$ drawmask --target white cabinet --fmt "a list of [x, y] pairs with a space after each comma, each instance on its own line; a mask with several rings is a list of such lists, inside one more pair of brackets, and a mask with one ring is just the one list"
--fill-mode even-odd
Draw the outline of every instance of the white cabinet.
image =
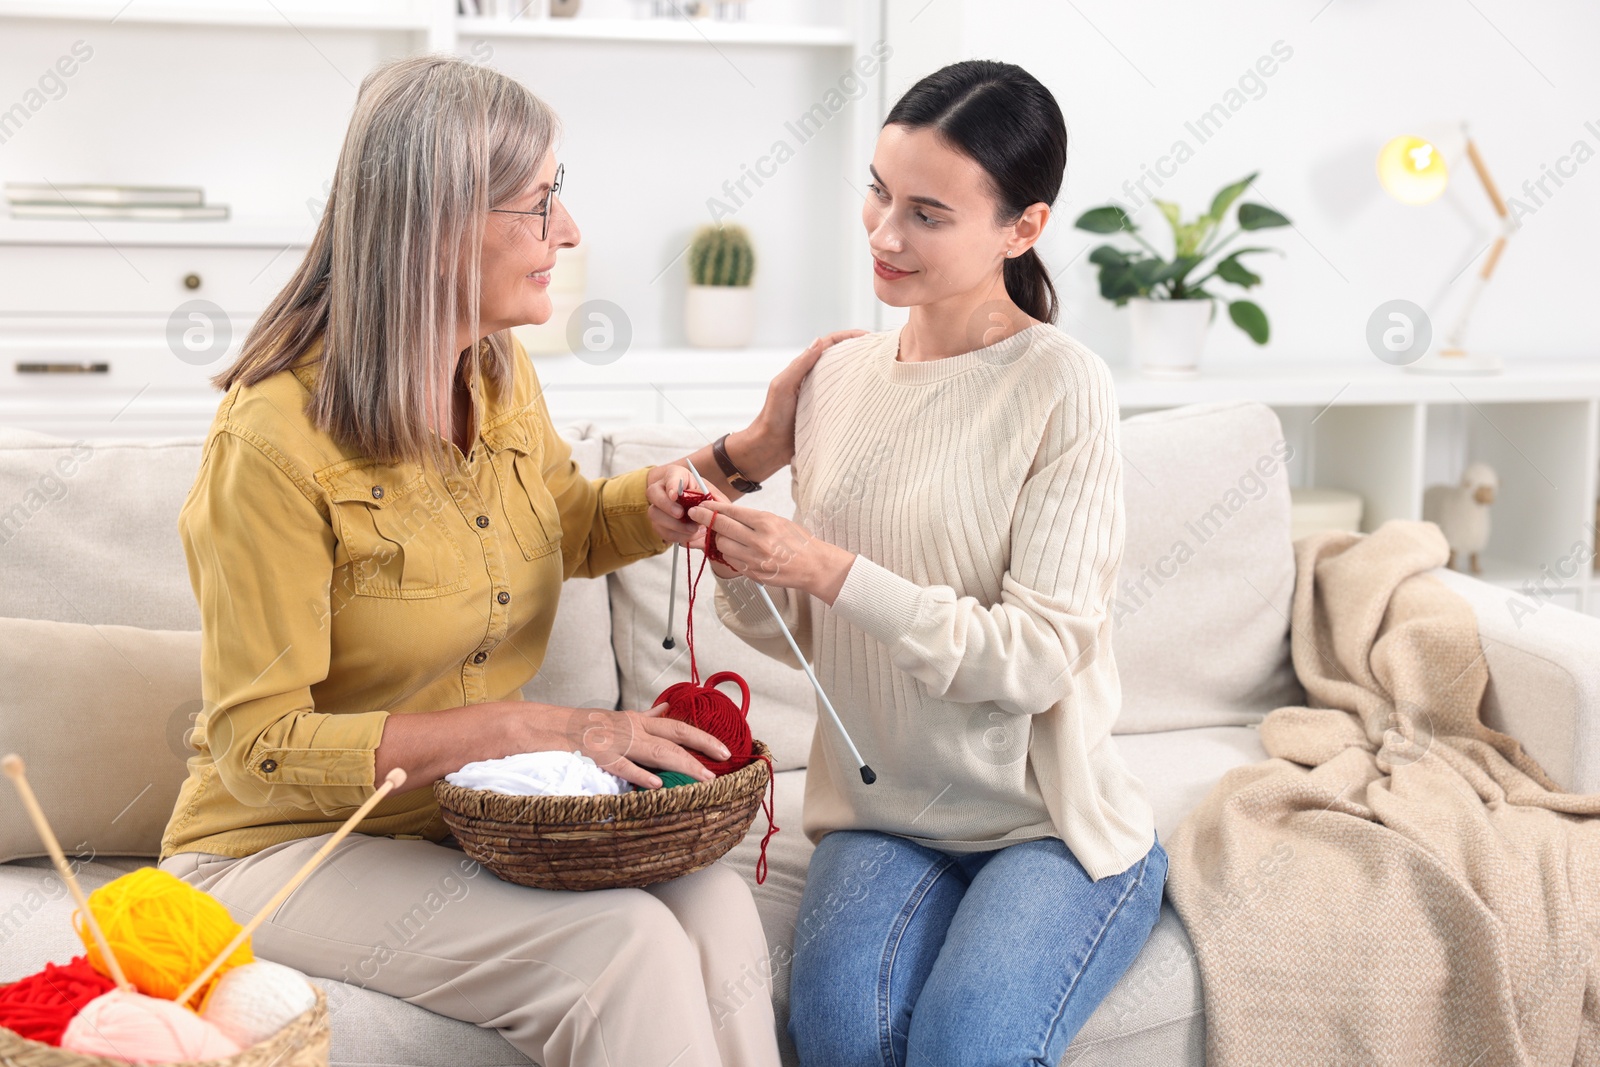
[[233, 360], [258, 313], [285, 284], [305, 252], [299, 227], [252, 227], [229, 223], [129, 223], [39, 222], [16, 220], [0, 224], [0, 422], [72, 437], [170, 436], [205, 432], [219, 399], [209, 380]]

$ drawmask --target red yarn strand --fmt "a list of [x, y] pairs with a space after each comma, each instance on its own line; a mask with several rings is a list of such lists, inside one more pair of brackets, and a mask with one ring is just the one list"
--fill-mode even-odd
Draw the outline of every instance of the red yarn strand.
[[[694, 634], [694, 610], [698, 586], [708, 561], [727, 563], [716, 550], [709, 527], [706, 532], [706, 547], [697, 570], [685, 554], [686, 585], [688, 610], [684, 636], [690, 660], [690, 680], [669, 686], [655, 699], [654, 704], [668, 704], [665, 716], [686, 722], [710, 734], [726, 745], [730, 753], [728, 760], [717, 760], [698, 752], [693, 753], [701, 763], [718, 775], [741, 769], [758, 757], [767, 764], [769, 785], [762, 799], [762, 807], [770, 825], [761, 842], [756, 871], [757, 885], [764, 883], [767, 871], [767, 845], [779, 828], [775, 822], [775, 772], [770, 755], [754, 755], [752, 735], [748, 723], [750, 692], [747, 682], [735, 672], [727, 671], [714, 674], [702, 684], [698, 670]], [[694, 506], [710, 495], [685, 490], [679, 498], [686, 508]], [[743, 695], [738, 707], [718, 686], [729, 682], [736, 684]]]

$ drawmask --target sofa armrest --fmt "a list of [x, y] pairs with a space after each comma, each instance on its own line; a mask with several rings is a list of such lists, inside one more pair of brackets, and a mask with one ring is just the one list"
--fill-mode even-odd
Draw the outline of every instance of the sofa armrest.
[[1485, 724], [1516, 739], [1556, 782], [1574, 793], [1600, 792], [1600, 619], [1549, 603], [1536, 601], [1517, 591], [1497, 586], [1443, 566], [1429, 572], [1465, 598], [1475, 611], [1490, 678], [1482, 710]]

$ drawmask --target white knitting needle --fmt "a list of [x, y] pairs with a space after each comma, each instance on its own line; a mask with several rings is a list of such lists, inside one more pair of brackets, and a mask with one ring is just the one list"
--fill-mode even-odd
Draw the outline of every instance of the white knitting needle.
[[667, 631], [662, 644], [663, 648], [669, 650], [675, 648], [675, 639], [672, 632], [675, 612], [675, 603], [677, 572], [677, 567], [679, 559], [680, 545], [675, 542], [672, 548], [671, 579], [669, 589], [669, 608], [667, 618]]
[[175, 999], [176, 1003], [187, 1006], [189, 1001], [212, 976], [313, 870], [385, 796], [404, 784], [407, 774], [402, 768], [393, 768], [373, 794], [364, 801], [328, 839], [236, 934], [227, 944]]
[[[759, 581], [752, 581], [780, 629], [794, 655], [804, 670], [830, 718], [844, 740], [859, 768], [859, 772], [864, 783], [869, 785], [875, 782], [876, 774], [865, 762], [804, 655], [764, 586]], [[709, 492], [703, 478], [690, 460], [686, 462], [699, 483], [702, 492]]]
[[62, 849], [26, 777], [25, 763], [19, 755], [12, 753], [0, 759], [0, 767], [12, 780], [34, 825], [59, 873], [67, 885], [106, 965], [119, 989], [132, 992], [135, 988], [126, 976], [103, 931], [91, 909], [80, 885], [73, 874]]

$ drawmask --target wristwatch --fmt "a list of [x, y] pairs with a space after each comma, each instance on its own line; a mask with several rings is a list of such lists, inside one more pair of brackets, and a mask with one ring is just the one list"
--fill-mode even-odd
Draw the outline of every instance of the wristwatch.
[[711, 444], [714, 458], [724, 475], [728, 477], [732, 486], [742, 494], [749, 494], [760, 490], [762, 485], [745, 477], [733, 463], [726, 449], [726, 440], [728, 435], [724, 434]]

